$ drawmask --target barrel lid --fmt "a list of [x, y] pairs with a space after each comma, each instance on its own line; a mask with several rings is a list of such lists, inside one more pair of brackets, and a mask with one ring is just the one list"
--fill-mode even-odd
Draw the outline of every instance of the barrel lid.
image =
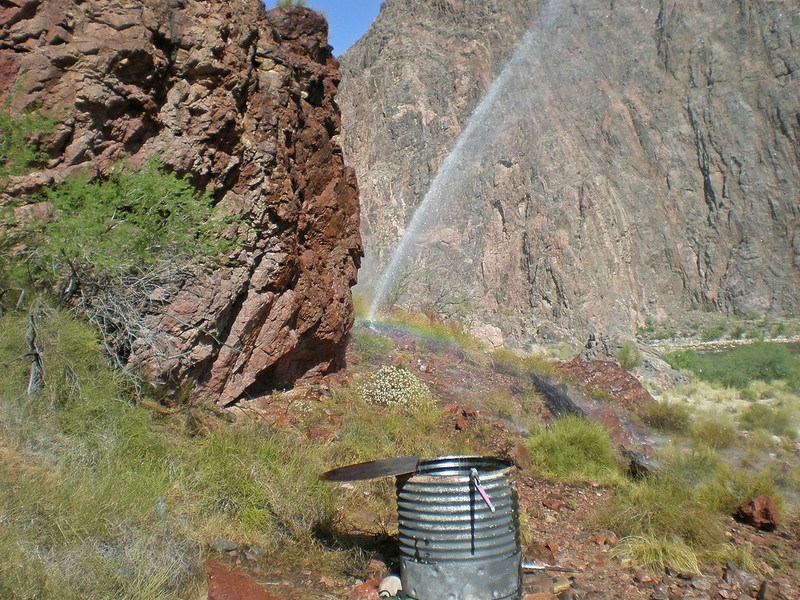
[[332, 469], [320, 475], [321, 479], [328, 481], [352, 481], [411, 474], [415, 472], [420, 460], [418, 456], [403, 456], [370, 461]]

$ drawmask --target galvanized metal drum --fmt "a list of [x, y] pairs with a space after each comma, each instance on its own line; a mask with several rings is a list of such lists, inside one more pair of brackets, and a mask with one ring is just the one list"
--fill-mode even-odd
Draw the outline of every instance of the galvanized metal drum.
[[448, 456], [421, 462], [412, 476], [398, 477], [397, 484], [401, 577], [404, 595], [415, 600], [512, 600], [521, 597], [521, 553], [519, 537], [517, 498], [509, 479], [513, 467], [512, 463], [497, 458], [468, 456]]

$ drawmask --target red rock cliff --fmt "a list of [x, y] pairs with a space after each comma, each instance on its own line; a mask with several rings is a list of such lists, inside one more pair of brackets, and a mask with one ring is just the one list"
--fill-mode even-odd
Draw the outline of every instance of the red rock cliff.
[[254, 224], [228, 267], [211, 272], [184, 268], [165, 296], [146, 299], [144, 324], [152, 339], [128, 339], [129, 361], [163, 382], [195, 381], [225, 405], [251, 393], [325, 373], [342, 366], [344, 341], [354, 319], [351, 295], [361, 255], [358, 196], [354, 171], [345, 166], [337, 140], [341, 122], [334, 99], [339, 79], [339, 66], [327, 44], [327, 26], [321, 15], [299, 7], [266, 12], [259, 0], [114, 0], [0, 0], [0, 95], [10, 98], [12, 112], [38, 105], [61, 120], [57, 131], [43, 142], [51, 159], [44, 170], [11, 181], [0, 201], [25, 197], [27, 193], [89, 166], [100, 175], [121, 158], [137, 163], [158, 152], [175, 172], [190, 175], [197, 186], [213, 190], [216, 202]]

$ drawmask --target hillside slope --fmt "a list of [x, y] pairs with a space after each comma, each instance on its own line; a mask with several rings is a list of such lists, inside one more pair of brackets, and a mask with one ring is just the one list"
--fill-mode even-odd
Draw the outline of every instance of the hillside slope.
[[363, 234], [367, 253], [361, 279], [364, 289], [373, 289], [389, 256], [473, 110], [516, 47], [517, 53], [494, 102], [485, 107], [448, 178], [440, 183], [435, 209], [416, 237], [404, 272], [387, 301], [445, 314], [457, 313], [498, 326], [518, 341], [561, 338], [584, 340], [591, 334], [627, 336], [649, 318], [656, 321], [695, 307], [735, 314], [788, 314], [800, 309], [800, 43], [800, 11], [794, 3], [718, 2], [647, 0], [641, 3], [466, 0], [388, 0], [370, 31], [343, 57], [342, 106], [345, 156], [356, 170], [362, 192]]

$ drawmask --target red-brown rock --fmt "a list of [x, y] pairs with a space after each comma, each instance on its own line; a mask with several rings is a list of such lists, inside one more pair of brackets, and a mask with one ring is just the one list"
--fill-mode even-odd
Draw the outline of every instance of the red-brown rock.
[[327, 43], [327, 26], [322, 15], [297, 7], [266, 11], [261, 1], [225, 0], [190, 0], [179, 2], [104, 0], [45, 0], [3, 4], [0, 13], [0, 92], [15, 113], [36, 105], [61, 121], [55, 132], [42, 141], [50, 160], [41, 171], [13, 179], [0, 196], [0, 207], [13, 200], [24, 204], [30, 192], [82, 169], [101, 175], [123, 158], [136, 165], [157, 153], [170, 170], [189, 175], [194, 185], [212, 192], [219, 210], [239, 216], [246, 224], [229, 233], [240, 239], [224, 267], [209, 270], [186, 264], [175, 265], [158, 291], [140, 298], [141, 327], [134, 333], [109, 337], [118, 354], [159, 381], [171, 384], [193, 381], [223, 405], [262, 390], [286, 386], [336, 370], [343, 365], [346, 336], [354, 320], [351, 293], [361, 256], [357, 183], [352, 169], [346, 166], [337, 140], [341, 120], [334, 99], [339, 80], [339, 65]]
[[378, 579], [369, 579], [364, 583], [357, 586], [352, 590], [348, 600], [379, 600], [379, 595], [378, 590], [380, 583]]
[[280, 600], [275, 596], [268, 593], [251, 578], [243, 573], [232, 570], [213, 560], [207, 560], [206, 565], [208, 580], [208, 600]]
[[739, 505], [735, 511], [734, 516], [737, 520], [762, 530], [774, 530], [779, 525], [780, 520], [776, 505], [770, 497], [765, 495], [759, 495], [750, 500]]
[[615, 402], [627, 409], [638, 410], [646, 403], [654, 401], [651, 394], [645, 389], [637, 378], [613, 361], [588, 361], [576, 358], [571, 361], [560, 365], [559, 370], [564, 376], [574, 379], [578, 384], [587, 389], [599, 392], [606, 398]]

